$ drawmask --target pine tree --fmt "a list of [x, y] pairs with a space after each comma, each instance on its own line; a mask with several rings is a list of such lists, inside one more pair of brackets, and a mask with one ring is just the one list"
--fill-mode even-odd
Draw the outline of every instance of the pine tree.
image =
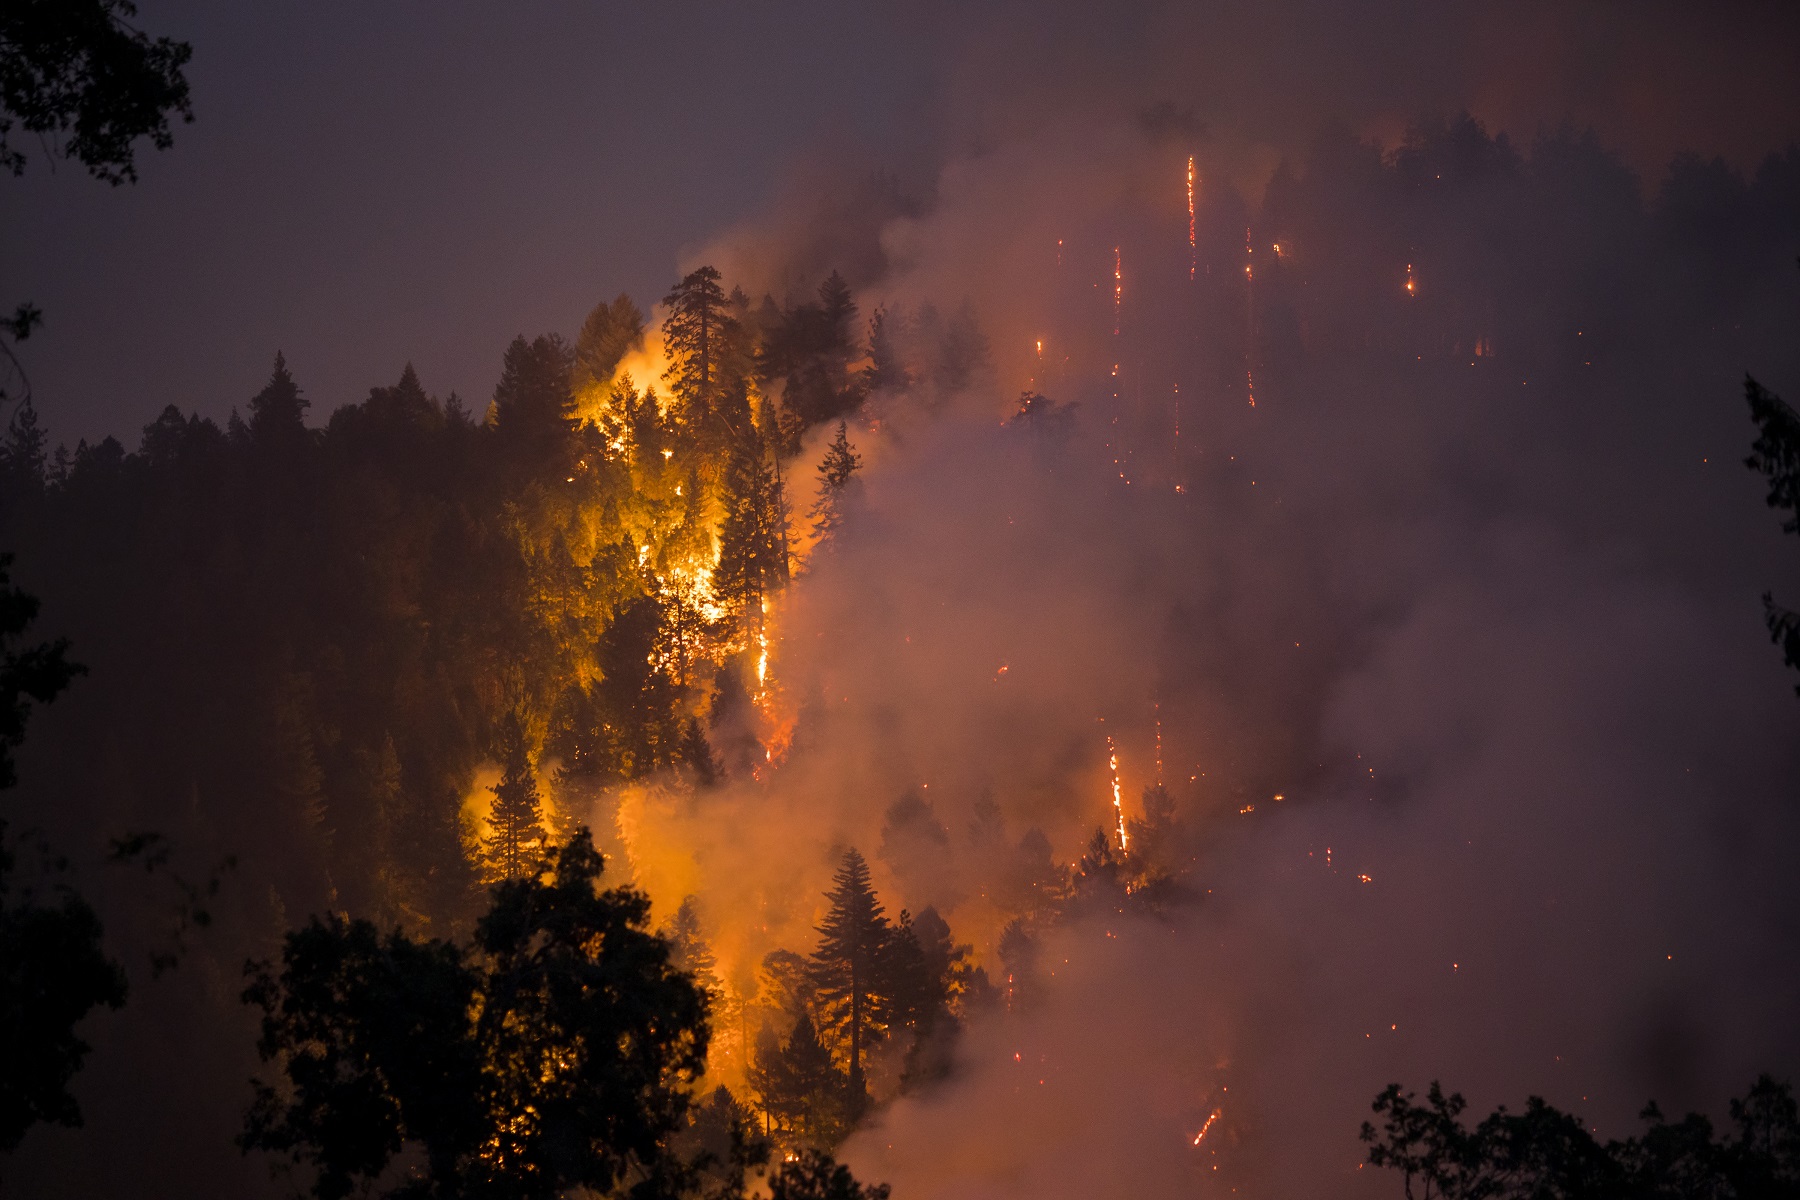
[[702, 266], [686, 275], [663, 300], [668, 312], [663, 324], [664, 350], [672, 363], [665, 376], [682, 405], [687, 423], [698, 428], [718, 408], [729, 344], [741, 326], [720, 283], [720, 273], [712, 266]]
[[716, 970], [716, 960], [701, 928], [694, 896], [690, 895], [684, 898], [663, 934], [670, 947], [670, 961], [677, 968], [690, 974], [696, 984], [705, 990], [709, 996], [718, 997], [722, 990]]
[[510, 881], [529, 877], [535, 873], [538, 853], [545, 843], [538, 787], [521, 723], [514, 717], [504, 734], [502, 780], [490, 789], [495, 797], [490, 814], [490, 833], [483, 843], [490, 877], [495, 881]]
[[823, 1025], [837, 1034], [846, 1046], [851, 1102], [859, 1111], [867, 1096], [862, 1064], [865, 1047], [881, 1039], [889, 1023], [892, 1004], [882, 976], [890, 940], [890, 925], [872, 886], [868, 865], [862, 855], [853, 848], [846, 851], [834, 878], [835, 888], [826, 895], [832, 906], [818, 930], [821, 939], [811, 959], [811, 972]]
[[713, 578], [715, 593], [754, 629], [761, 628], [761, 602], [764, 596], [786, 584], [789, 579], [782, 491], [765, 447], [759, 443], [735, 448], [727, 476], [726, 515], [720, 529], [720, 556]]
[[803, 1010], [797, 1014], [792, 1031], [784, 1043], [777, 1036], [771, 1023], [762, 1024], [747, 1078], [767, 1119], [783, 1131], [822, 1145], [834, 1145], [847, 1131], [844, 1101], [844, 1078], [821, 1040], [811, 1016]]
[[495, 390], [488, 421], [499, 435], [514, 468], [530, 473], [556, 461], [567, 448], [573, 423], [573, 353], [558, 335], [539, 336], [528, 343], [522, 335], [515, 338], [504, 354], [501, 378]]
[[286, 364], [284, 355], [278, 350], [270, 379], [261, 391], [249, 401], [249, 432], [256, 442], [263, 445], [290, 444], [305, 435], [304, 412], [309, 406]]
[[817, 545], [828, 545], [842, 524], [846, 495], [855, 473], [861, 464], [861, 459], [847, 439], [847, 423], [840, 421], [835, 435], [818, 467], [819, 491], [810, 512]]
[[[820, 1039], [810, 1017], [802, 1011], [783, 1049], [784, 1081], [788, 1089], [786, 1099], [792, 1127], [819, 1145], [833, 1145], [847, 1131], [844, 1116], [845, 1080], [836, 1067], [829, 1051]], [[859, 1094], [852, 1085], [852, 1098]]]

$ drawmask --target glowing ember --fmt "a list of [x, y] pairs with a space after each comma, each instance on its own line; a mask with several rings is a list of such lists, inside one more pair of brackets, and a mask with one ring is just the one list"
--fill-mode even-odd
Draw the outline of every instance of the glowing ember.
[[1121, 329], [1122, 299], [1122, 260], [1120, 248], [1115, 246], [1114, 255], [1115, 260], [1113, 273], [1114, 283], [1114, 337], [1119, 336]]

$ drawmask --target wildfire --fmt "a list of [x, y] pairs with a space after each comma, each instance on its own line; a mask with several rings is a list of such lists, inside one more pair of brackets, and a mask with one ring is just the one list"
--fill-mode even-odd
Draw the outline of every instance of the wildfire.
[[1188, 220], [1188, 233], [1190, 248], [1190, 281], [1195, 278], [1197, 270], [1196, 178], [1195, 158], [1191, 154], [1188, 159], [1186, 176]]
[[1113, 295], [1114, 303], [1114, 337], [1119, 336], [1121, 329], [1122, 303], [1122, 260], [1120, 247], [1115, 246], [1113, 275], [1114, 283]]
[[1245, 247], [1246, 255], [1245, 273], [1246, 283], [1246, 380], [1248, 405], [1255, 408], [1253, 368], [1255, 348], [1255, 319], [1252, 258], [1254, 253], [1251, 229], [1247, 227]]
[[1115, 744], [1110, 735], [1107, 739], [1111, 777], [1112, 796], [1117, 822], [1117, 832], [1121, 853], [1128, 851], [1128, 837], [1122, 803], [1122, 785], [1119, 773], [1119, 762]]
[[1201, 1143], [1218, 1118], [1222, 1115], [1222, 1109], [1216, 1107], [1209, 1115], [1193, 1139], [1192, 1146], [1198, 1147]]

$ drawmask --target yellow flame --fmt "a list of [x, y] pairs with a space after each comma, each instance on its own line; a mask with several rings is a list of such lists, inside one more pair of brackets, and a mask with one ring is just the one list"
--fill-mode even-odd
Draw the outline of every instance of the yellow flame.
[[1187, 186], [1187, 205], [1189, 222], [1188, 229], [1190, 248], [1190, 281], [1196, 277], [1197, 265], [1196, 185], [1197, 180], [1194, 156], [1190, 155], [1187, 162], [1186, 182]]
[[1119, 773], [1119, 763], [1116, 747], [1110, 735], [1107, 739], [1109, 754], [1109, 765], [1112, 773], [1111, 782], [1113, 803], [1117, 821], [1117, 834], [1122, 854], [1128, 850], [1128, 840], [1125, 817], [1122, 804], [1122, 785]]

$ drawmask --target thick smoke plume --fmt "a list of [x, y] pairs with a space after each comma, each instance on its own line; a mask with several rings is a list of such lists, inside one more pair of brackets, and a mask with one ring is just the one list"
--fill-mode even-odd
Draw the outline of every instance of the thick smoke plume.
[[[856, 1167], [912, 1196], [1061, 1195], [1233, 1187], [1279, 1195], [1386, 1186], [1361, 1169], [1356, 1128], [1386, 1082], [1443, 1079], [1486, 1106], [1540, 1093], [1622, 1136], [1645, 1099], [1715, 1110], [1759, 1069], [1793, 1070], [1791, 885], [1793, 712], [1758, 621], [1757, 591], [1793, 574], [1740, 455], [1749, 438], [1735, 392], [1740, 373], [1794, 377], [1796, 158], [1772, 157], [1751, 178], [1693, 158], [1645, 181], [1593, 135], [1567, 129], [1513, 138], [1467, 119], [1417, 125], [1396, 145], [1331, 133], [1280, 163], [1259, 196], [1215, 177], [1204, 141], [1166, 135], [1153, 109], [1146, 120], [1058, 125], [950, 162], [927, 205], [859, 228], [828, 223], [796, 244], [880, 245], [880, 272], [859, 281], [891, 317], [970, 304], [991, 349], [992, 370], [924, 416], [897, 399], [858, 434], [875, 458], [849, 534], [786, 601], [777, 669], [804, 713], [794, 752], [766, 788], [682, 832], [723, 931], [776, 864], [789, 901], [820, 891], [838, 847], [887, 848], [876, 869], [895, 905], [937, 905], [993, 971], [1010, 850], [979, 844], [981, 798], [999, 802], [1009, 848], [1037, 829], [1065, 862], [1112, 819], [1106, 739], [1120, 747], [1129, 815], [1160, 770], [1180, 806], [1188, 897], [1162, 918], [1090, 917], [1052, 935], [1040, 1006], [978, 1022], [947, 1085], [899, 1103], [847, 1148]], [[1191, 249], [1181, 183], [1189, 151], [1202, 177]], [[753, 950], [805, 940], [805, 903]], [[1020, 391], [1044, 394], [1036, 416], [1015, 416]], [[907, 853], [908, 825], [926, 827], [926, 852]], [[766, 244], [735, 261], [778, 261]]]

